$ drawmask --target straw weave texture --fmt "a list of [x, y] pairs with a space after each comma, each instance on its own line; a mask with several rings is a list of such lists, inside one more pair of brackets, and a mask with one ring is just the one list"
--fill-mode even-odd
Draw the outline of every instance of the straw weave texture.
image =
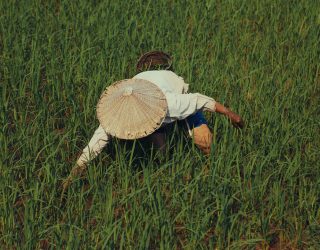
[[167, 70], [171, 67], [172, 63], [172, 59], [170, 55], [164, 52], [160, 51], [151, 51], [142, 55], [139, 59], [136, 66], [137, 71], [140, 72], [148, 70], [154, 70], [159, 68], [157, 67], [161, 67], [163, 69]]
[[125, 79], [117, 82], [110, 86], [103, 92], [97, 105], [97, 116], [101, 125], [107, 133], [121, 139], [136, 139], [144, 137], [150, 134], [160, 127], [164, 119], [167, 112], [167, 102], [164, 94], [156, 85], [146, 80], [140, 79]]

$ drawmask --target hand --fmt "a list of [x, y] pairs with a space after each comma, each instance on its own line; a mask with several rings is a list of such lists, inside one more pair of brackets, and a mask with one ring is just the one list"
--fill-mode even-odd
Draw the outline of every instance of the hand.
[[74, 177], [80, 177], [83, 172], [85, 168], [85, 164], [81, 165], [76, 164], [72, 169], [69, 175], [62, 183], [62, 190], [61, 199], [62, 199], [67, 190], [72, 183]]
[[73, 180], [72, 176], [67, 176], [69, 177], [65, 179], [62, 183], [62, 193], [65, 193], [68, 188], [71, 184], [72, 182], [72, 178]]
[[227, 114], [227, 115], [231, 122], [234, 127], [242, 129], [244, 126], [245, 125], [244, 122], [240, 116], [235, 113], [231, 111], [230, 110]]

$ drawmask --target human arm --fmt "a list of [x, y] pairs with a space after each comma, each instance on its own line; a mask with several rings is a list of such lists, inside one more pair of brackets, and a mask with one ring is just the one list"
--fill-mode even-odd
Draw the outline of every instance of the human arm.
[[[210, 107], [210, 106], [214, 105], [209, 102], [206, 102], [206, 105], [204, 105], [204, 110], [211, 112], [214, 112], [227, 116], [228, 118], [231, 122], [234, 127], [243, 129], [242, 128], [244, 127], [244, 122], [240, 116], [229, 109], [220, 103], [215, 101], [214, 106], [215, 107]], [[206, 96], [202, 97], [203, 98]], [[203, 96], [202, 94], [201, 96]]]
[[108, 135], [102, 127], [101, 125], [95, 130], [94, 134], [88, 144], [83, 150], [75, 165], [71, 171], [67, 179], [64, 181], [63, 186], [63, 190], [65, 190], [71, 183], [74, 177], [80, 176], [87, 167], [88, 162], [95, 158], [102, 150], [107, 144], [108, 143], [110, 139], [110, 135]]
[[110, 139], [110, 135], [108, 135], [102, 127], [101, 124], [96, 130], [93, 135], [87, 146], [83, 149], [82, 153], [78, 159], [76, 163], [76, 165], [81, 166], [85, 166], [90, 161], [96, 157], [108, 143]]
[[217, 102], [216, 101], [215, 109], [216, 107], [216, 112], [224, 115], [228, 117], [233, 125], [234, 126], [237, 128], [241, 128], [241, 130], [244, 126], [244, 122], [240, 116], [232, 111], [221, 104]]
[[180, 94], [166, 93], [166, 95], [168, 106], [168, 114], [165, 121], [169, 122], [175, 120], [181, 120], [191, 115], [199, 110], [202, 110], [212, 112], [216, 112], [227, 116], [235, 127], [242, 128], [244, 123], [240, 116], [230, 110], [214, 100], [213, 98], [198, 93], [184, 94]]
[[196, 93], [197, 95], [197, 105], [200, 106], [196, 108], [201, 108], [202, 106], [204, 111], [214, 112], [227, 116], [230, 121], [231, 121], [232, 125], [236, 127], [237, 128], [241, 128], [241, 130], [244, 126], [244, 122], [240, 116], [229, 109], [220, 103], [216, 101], [211, 101], [212, 98]]
[[215, 112], [215, 103], [216, 103], [214, 99], [204, 95], [198, 93], [186, 94], [169, 93], [165, 93], [167, 102], [168, 109], [166, 118], [164, 122], [169, 123], [176, 120], [182, 120], [193, 114], [199, 110], [206, 110], [211, 112]]

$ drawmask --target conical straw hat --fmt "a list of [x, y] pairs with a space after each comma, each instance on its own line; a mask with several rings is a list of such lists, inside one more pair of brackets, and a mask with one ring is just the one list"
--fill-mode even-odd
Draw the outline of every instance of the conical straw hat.
[[97, 116], [101, 125], [107, 133], [121, 139], [137, 139], [149, 135], [161, 126], [167, 112], [167, 102], [164, 93], [154, 84], [146, 80], [138, 79], [125, 79], [117, 82], [110, 86], [103, 92], [97, 105]]

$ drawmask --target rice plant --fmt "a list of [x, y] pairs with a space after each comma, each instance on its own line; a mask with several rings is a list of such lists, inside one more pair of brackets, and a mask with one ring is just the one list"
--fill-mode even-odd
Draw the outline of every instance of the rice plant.
[[[272, 0], [229, 1], [210, 0], [202, 1], [137, 0], [133, 1], [35, 1], [3, 1], [0, 5], [0, 243], [1, 249], [259, 249], [320, 249], [320, 169], [319, 158], [320, 138], [319, 134], [320, 116], [320, 3], [311, 0], [291, 1]], [[61, 185], [76, 161], [78, 155], [98, 125], [95, 112], [95, 106], [102, 91], [114, 81], [134, 76], [136, 61], [142, 53], [155, 49], [165, 51], [173, 56], [175, 71], [189, 83], [192, 91], [206, 94], [227, 105], [243, 116], [247, 127], [242, 131], [235, 130], [222, 116], [207, 114], [214, 137], [214, 150], [209, 157], [204, 157], [180, 127], [167, 136], [167, 155], [161, 161], [149, 147], [138, 142], [116, 142], [110, 145], [91, 164], [84, 176], [75, 180], [61, 202]]]

